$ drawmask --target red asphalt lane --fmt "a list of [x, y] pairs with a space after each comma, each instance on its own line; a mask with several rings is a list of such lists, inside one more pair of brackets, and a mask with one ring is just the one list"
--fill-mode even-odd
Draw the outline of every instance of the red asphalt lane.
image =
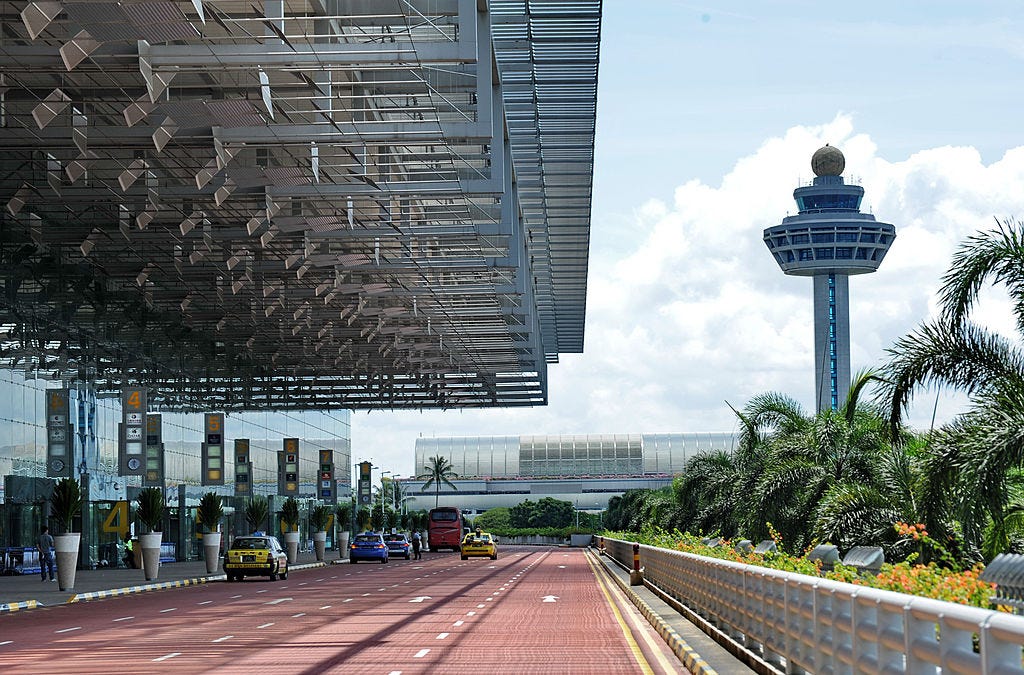
[[[646, 642], [637, 636], [638, 649], [630, 645], [582, 549], [503, 547], [498, 560], [480, 559], [460, 560], [457, 554], [427, 553], [422, 561], [346, 564], [293, 572], [285, 582], [251, 578], [241, 583], [216, 583], [0, 615], [0, 673], [191, 673], [215, 671], [219, 673], [473, 673], [644, 673], [637, 651], [647, 654], [654, 672], [667, 672], [655, 664], [654, 651], [670, 655], [673, 672], [683, 672], [682, 667], [647, 625], [632, 631], [648, 631]], [[619, 614], [636, 613], [629, 604], [618, 601]]]

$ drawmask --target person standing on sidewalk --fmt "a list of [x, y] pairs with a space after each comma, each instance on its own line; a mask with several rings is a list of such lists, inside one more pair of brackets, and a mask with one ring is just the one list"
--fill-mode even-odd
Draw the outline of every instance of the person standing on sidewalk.
[[50, 581], [56, 581], [55, 574], [55, 567], [52, 549], [54, 542], [53, 538], [48, 532], [48, 527], [43, 525], [39, 536], [37, 540], [37, 547], [39, 554], [40, 567], [43, 582], [47, 581], [47, 574], [48, 572]]

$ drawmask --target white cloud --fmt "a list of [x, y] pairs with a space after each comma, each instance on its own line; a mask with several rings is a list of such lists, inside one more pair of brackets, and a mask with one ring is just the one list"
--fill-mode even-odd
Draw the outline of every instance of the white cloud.
[[[595, 213], [584, 355], [567, 355], [549, 368], [550, 406], [536, 409], [405, 413], [380, 412], [353, 415], [354, 459], [369, 457], [411, 475], [414, 439], [420, 433], [440, 436], [734, 430], [736, 420], [724, 401], [741, 408], [754, 394], [781, 391], [813, 410], [811, 279], [784, 276], [762, 242], [762, 231], [796, 210], [791, 191], [811, 178], [809, 158], [825, 142], [841, 147], [847, 159], [846, 177], [866, 187], [865, 206], [880, 220], [895, 224], [898, 236], [879, 272], [850, 278], [853, 370], [880, 364], [893, 341], [935, 313], [935, 291], [957, 245], [971, 232], [994, 225], [993, 217], [1024, 216], [1024, 148], [1012, 148], [998, 161], [986, 166], [973, 148], [943, 147], [922, 150], [899, 162], [882, 158], [868, 135], [856, 132], [851, 116], [841, 114], [825, 125], [792, 128], [740, 159], [716, 187], [683, 178], [670, 203], [637, 197], [630, 215], [608, 217]], [[1016, 336], [1004, 296], [986, 293], [977, 313], [994, 329]], [[935, 395], [922, 397], [910, 421], [925, 428], [929, 423]], [[952, 398], [940, 405], [940, 418], [953, 415], [962, 398]]]

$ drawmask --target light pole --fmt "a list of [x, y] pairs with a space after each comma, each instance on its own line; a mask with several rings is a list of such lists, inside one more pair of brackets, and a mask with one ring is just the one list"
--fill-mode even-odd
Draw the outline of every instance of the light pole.
[[381, 471], [381, 500], [382, 522], [382, 532], [383, 534], [385, 523], [386, 485], [384, 481], [384, 476], [393, 473], [390, 471]]

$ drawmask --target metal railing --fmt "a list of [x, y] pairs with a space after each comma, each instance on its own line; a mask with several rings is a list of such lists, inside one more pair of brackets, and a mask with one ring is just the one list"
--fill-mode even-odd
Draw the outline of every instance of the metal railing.
[[[958, 673], [966, 675], [1023, 673], [1024, 617], [984, 609], [691, 554], [641, 545], [640, 558], [645, 580], [682, 603], [766, 661], [789, 673]], [[632, 542], [603, 538], [607, 553], [629, 569], [633, 564]]]

